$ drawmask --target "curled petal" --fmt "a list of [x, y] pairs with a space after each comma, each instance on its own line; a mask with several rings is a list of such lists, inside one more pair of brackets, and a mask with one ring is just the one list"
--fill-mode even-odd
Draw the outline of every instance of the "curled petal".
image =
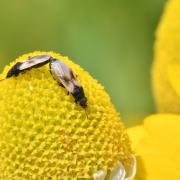
[[[131, 166], [127, 169], [126, 170], [121, 162], [118, 162], [117, 166], [114, 169], [110, 175], [109, 179], [112, 180], [133, 180], [134, 176], [135, 178], [136, 170], [136, 159], [134, 155], [132, 155], [131, 162]], [[93, 176], [94, 180], [104, 180], [106, 177], [107, 172], [105, 170], [101, 170], [93, 174]]]

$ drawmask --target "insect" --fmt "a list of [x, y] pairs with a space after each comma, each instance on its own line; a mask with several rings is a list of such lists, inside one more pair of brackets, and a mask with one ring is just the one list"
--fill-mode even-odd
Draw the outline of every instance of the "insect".
[[6, 78], [9, 78], [13, 76], [17, 76], [20, 74], [19, 73], [23, 72], [32, 68], [37, 68], [49, 63], [50, 71], [54, 79], [58, 82], [60, 86], [65, 87], [69, 94], [70, 92], [74, 98], [76, 103], [79, 103], [81, 107], [86, 108], [87, 106], [87, 99], [84, 92], [83, 87], [82, 87], [77, 79], [76, 75], [73, 72], [66, 64], [59, 60], [54, 58], [49, 55], [40, 55], [38, 56], [30, 57], [30, 58], [26, 60], [21, 62], [17, 62], [8, 72], [6, 76]]
[[66, 88], [69, 93], [71, 93], [74, 98], [76, 103], [78, 103], [84, 108], [88, 107], [87, 106], [87, 99], [85, 96], [83, 88], [80, 84], [73, 72], [68, 66], [61, 61], [54, 59], [50, 61], [50, 71], [54, 79], [62, 86]]
[[20, 73], [25, 71], [26, 70], [30, 70], [32, 68], [37, 68], [42, 66], [46, 64], [51, 61], [51, 56], [47, 55], [39, 55], [41, 56], [37, 56], [31, 57], [27, 60], [21, 62], [17, 62], [8, 72], [6, 76], [6, 78], [9, 78], [13, 76], [18, 76], [19, 74]]

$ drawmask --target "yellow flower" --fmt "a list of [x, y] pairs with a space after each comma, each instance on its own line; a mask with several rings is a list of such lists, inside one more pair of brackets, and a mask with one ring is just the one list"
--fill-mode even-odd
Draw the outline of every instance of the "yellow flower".
[[4, 69], [1, 78], [5, 78], [8, 71], [15, 63], [25, 60], [29, 57], [44, 54], [48, 54], [62, 61], [69, 66], [78, 77], [78, 79], [83, 87], [88, 100], [88, 106], [86, 110], [74, 102], [72, 95], [68, 95], [66, 89], [58, 85], [50, 73], [48, 64], [36, 69], [35, 68], [20, 74], [16, 77], [11, 77], [0, 82], [0, 147], [1, 151], [0, 156], [0, 177], [3, 179], [43, 179], [47, 178], [58, 179], [69, 179], [98, 177], [98, 173], [105, 177], [105, 174], [115, 176], [114, 169], [118, 167], [125, 168], [126, 172], [132, 165], [132, 153], [128, 136], [120, 120], [119, 115], [116, 111], [103, 87], [85, 71], [67, 58], [52, 52], [36, 52], [24, 55], [17, 59]]
[[180, 166], [180, 115], [168, 114], [156, 114], [158, 115], [153, 115], [149, 117], [144, 120], [144, 124], [134, 127], [128, 129], [128, 133], [132, 141], [133, 149], [135, 150], [137, 157], [137, 174], [136, 179], [151, 180], [171, 180], [180, 179], [180, 170], [179, 172]]
[[152, 74], [152, 81], [154, 94], [157, 107], [159, 112], [167, 112], [180, 113], [180, 56], [180, 20], [179, 22], [180, 16], [180, 0], [170, 0], [167, 4], [165, 11], [156, 35], [155, 52], [155, 57]]

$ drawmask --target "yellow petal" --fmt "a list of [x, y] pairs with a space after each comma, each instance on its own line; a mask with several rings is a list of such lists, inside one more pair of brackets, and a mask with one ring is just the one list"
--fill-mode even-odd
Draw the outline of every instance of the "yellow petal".
[[128, 129], [128, 133], [131, 138], [134, 150], [137, 155], [137, 179], [155, 179], [159, 180], [180, 179], [180, 173], [179, 171], [180, 167], [180, 115], [168, 114], [156, 114], [158, 115], [153, 115], [146, 118], [141, 126], [133, 127]]
[[128, 128], [127, 131], [130, 138], [133, 143], [132, 142], [132, 147], [133, 149], [137, 149], [138, 148], [140, 143], [142, 142], [144, 138], [148, 136], [148, 134], [145, 130], [144, 127], [140, 126], [135, 126], [137, 127]]
[[168, 79], [170, 83], [170, 84], [176, 93], [179, 97], [180, 99], [180, 63], [175, 63], [173, 64], [169, 64], [168, 67], [167, 73]]
[[168, 0], [167, 4], [156, 34], [155, 48], [154, 53], [154, 59], [152, 71], [152, 80], [153, 92], [158, 112], [167, 113], [180, 113], [180, 84], [179, 77], [180, 79], [179, 73], [180, 73], [179, 69], [180, 63], [180, 21], [180, 0]]

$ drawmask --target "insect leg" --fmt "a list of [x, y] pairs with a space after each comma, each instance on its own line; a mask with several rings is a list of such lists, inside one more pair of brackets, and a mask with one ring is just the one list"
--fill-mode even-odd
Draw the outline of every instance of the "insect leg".
[[58, 82], [59, 86], [63, 87], [64, 88], [66, 87], [62, 84], [63, 83]]
[[0, 81], [2, 81], [6, 79], [5, 77], [4, 79], [0, 79]]

